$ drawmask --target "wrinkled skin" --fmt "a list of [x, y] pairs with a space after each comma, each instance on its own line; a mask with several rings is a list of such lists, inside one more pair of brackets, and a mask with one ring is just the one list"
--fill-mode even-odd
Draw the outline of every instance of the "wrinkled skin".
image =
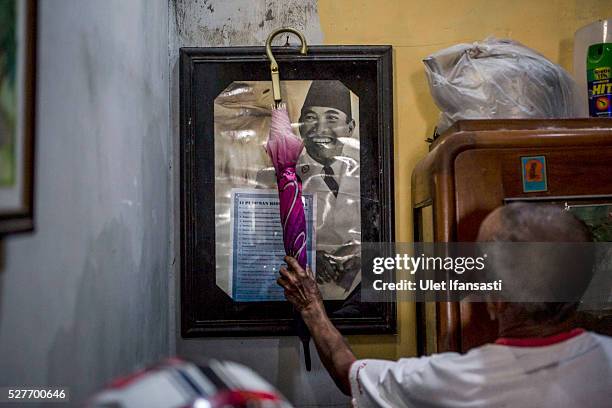
[[305, 270], [299, 264], [295, 258], [287, 256], [285, 260], [291, 272], [284, 266], [280, 268], [280, 276], [277, 280], [277, 283], [284, 288], [284, 294], [288, 301], [292, 303], [299, 312], [319, 308], [323, 311], [323, 301], [317, 284], [315, 280], [314, 275], [309, 267]]

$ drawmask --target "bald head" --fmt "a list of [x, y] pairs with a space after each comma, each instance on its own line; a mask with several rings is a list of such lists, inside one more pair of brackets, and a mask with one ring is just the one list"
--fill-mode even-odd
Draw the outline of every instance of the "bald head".
[[566, 319], [577, 307], [576, 301], [583, 295], [592, 277], [594, 260], [588, 242], [592, 241], [592, 236], [586, 225], [572, 214], [557, 206], [549, 205], [521, 203], [514, 203], [496, 209], [486, 217], [479, 230], [478, 241], [485, 243], [490, 256], [488, 273], [491, 280], [501, 279], [504, 283], [504, 298], [513, 304], [506, 310], [512, 310], [514, 321], [518, 318], [533, 322], [557, 322]]
[[539, 204], [513, 203], [498, 208], [488, 215], [482, 223], [480, 227], [477, 240], [481, 242], [493, 241], [506, 242], [587, 242], [592, 241], [591, 234], [585, 224], [569, 212], [557, 206]]

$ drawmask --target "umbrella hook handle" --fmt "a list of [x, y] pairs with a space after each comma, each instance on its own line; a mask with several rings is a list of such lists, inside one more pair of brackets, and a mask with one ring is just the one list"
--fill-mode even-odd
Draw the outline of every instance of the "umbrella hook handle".
[[273, 97], [275, 106], [278, 106], [282, 99], [281, 94], [279, 69], [278, 64], [273, 54], [271, 45], [274, 38], [282, 33], [292, 33], [299, 37], [301, 42], [300, 54], [307, 54], [307, 44], [304, 35], [300, 32], [292, 28], [279, 28], [271, 33], [267, 38], [265, 47], [267, 56], [270, 61], [270, 66], [272, 82]]

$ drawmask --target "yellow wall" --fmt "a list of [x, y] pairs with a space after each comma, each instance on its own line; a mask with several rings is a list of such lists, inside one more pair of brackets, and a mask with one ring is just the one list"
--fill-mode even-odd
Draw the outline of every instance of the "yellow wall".
[[[612, 0], [559, 0], [553, 1], [539, 0], [431, 0], [427, 1], [389, 0], [318, 0], [318, 10], [326, 44], [354, 44], [367, 45], [388, 44], [394, 47], [394, 77], [396, 240], [405, 242], [411, 240], [412, 226], [410, 207], [410, 181], [412, 169], [427, 152], [426, 138], [430, 136], [437, 121], [438, 111], [430, 96], [421, 60], [429, 54], [457, 43], [478, 41], [490, 35], [518, 40], [571, 71], [574, 32], [580, 27], [598, 19], [612, 17]], [[349, 340], [359, 357], [397, 358], [416, 354], [414, 305], [402, 303], [399, 307], [399, 336], [354, 336]]]

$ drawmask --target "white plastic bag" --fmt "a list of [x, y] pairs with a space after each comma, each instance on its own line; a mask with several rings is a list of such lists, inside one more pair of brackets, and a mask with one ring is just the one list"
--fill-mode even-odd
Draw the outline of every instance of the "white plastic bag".
[[489, 38], [481, 42], [470, 44], [459, 44], [433, 54], [423, 60], [425, 65], [431, 93], [435, 102], [442, 111], [438, 127], [440, 134], [456, 121], [462, 119], [558, 118], [576, 117], [578, 112], [577, 87], [573, 79], [564, 69], [550, 61], [540, 54], [514, 41]]

